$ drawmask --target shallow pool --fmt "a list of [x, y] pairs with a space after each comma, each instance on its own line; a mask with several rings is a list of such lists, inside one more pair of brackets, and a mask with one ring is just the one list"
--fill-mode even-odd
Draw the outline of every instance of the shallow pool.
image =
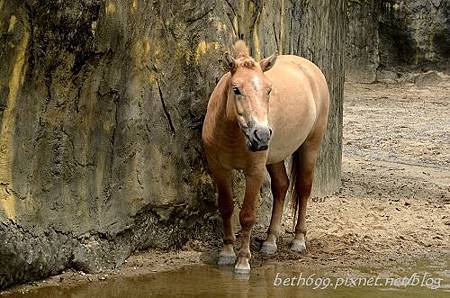
[[235, 275], [230, 267], [224, 268], [208, 265], [187, 266], [177, 270], [149, 274], [131, 278], [119, 277], [103, 281], [99, 281], [68, 288], [60, 287], [50, 287], [35, 289], [23, 294], [19, 293], [10, 294], [5, 297], [139, 297], [450, 297], [450, 271], [448, 267], [448, 260], [441, 262], [441, 266], [423, 264], [412, 270], [403, 270], [402, 275], [396, 274], [389, 276], [384, 273], [362, 268], [350, 271], [340, 270], [334, 271], [342, 273], [313, 272], [302, 272], [290, 265], [274, 264], [253, 268], [250, 276]]

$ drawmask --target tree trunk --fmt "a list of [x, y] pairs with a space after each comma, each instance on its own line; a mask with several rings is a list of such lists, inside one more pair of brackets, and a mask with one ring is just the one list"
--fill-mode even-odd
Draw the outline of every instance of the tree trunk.
[[379, 51], [379, 26], [378, 21], [380, 8], [383, 2], [379, 0], [370, 0], [366, 1], [347, 1], [348, 30], [347, 34], [345, 55], [346, 61], [346, 80], [364, 83], [374, 83], [377, 79], [377, 71], [380, 64]]
[[346, 21], [345, 0], [321, 0], [311, 1], [306, 0], [290, 2], [294, 6], [286, 8], [291, 12], [290, 23], [285, 26], [291, 29], [290, 37], [286, 42], [285, 47], [289, 52], [306, 58], [312, 61], [323, 71], [328, 83], [330, 94], [329, 121], [327, 130], [317, 162], [312, 195], [322, 197], [338, 191], [341, 185], [342, 137], [343, 115], [344, 69], [344, 58], [346, 27]]
[[330, 127], [319, 166], [316, 188], [320, 194], [335, 192], [339, 185], [340, 154], [342, 118], [342, 64], [343, 16], [339, 5], [332, 1], [261, 1], [226, 0], [206, 1], [82, 0], [78, 1], [32, 0], [0, 1], [0, 185], [0, 288], [19, 282], [54, 274], [68, 267], [89, 271], [118, 267], [135, 250], [151, 246], [163, 248], [180, 244], [189, 239], [215, 235], [216, 213], [214, 190], [203, 160], [200, 133], [208, 96], [223, 73], [220, 58], [238, 36], [248, 40], [257, 59], [278, 50], [283, 53], [300, 53], [316, 62], [323, 68], [329, 82], [332, 98]]

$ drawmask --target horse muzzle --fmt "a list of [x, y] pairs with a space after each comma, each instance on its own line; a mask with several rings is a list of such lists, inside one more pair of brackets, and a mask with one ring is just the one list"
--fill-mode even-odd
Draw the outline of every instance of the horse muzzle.
[[255, 126], [250, 129], [248, 133], [246, 133], [247, 140], [247, 144], [249, 148], [252, 152], [263, 151], [268, 149], [270, 139], [272, 134], [272, 130], [270, 127], [266, 126]]

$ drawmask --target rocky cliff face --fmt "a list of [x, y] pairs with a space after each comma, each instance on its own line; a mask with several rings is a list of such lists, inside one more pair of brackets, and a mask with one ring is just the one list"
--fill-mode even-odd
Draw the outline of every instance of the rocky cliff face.
[[[47, 276], [68, 267], [90, 271], [118, 267], [132, 251], [150, 246], [164, 248], [182, 243], [187, 239], [203, 236], [217, 224], [214, 189], [204, 164], [200, 139], [200, 132], [208, 96], [223, 73], [220, 60], [236, 38], [243, 38], [251, 45], [253, 55], [259, 59], [274, 52], [303, 54], [317, 60], [326, 72], [335, 101], [336, 121], [332, 121], [328, 140], [332, 150], [322, 154], [331, 161], [321, 163], [317, 189], [324, 193], [336, 190], [340, 183], [340, 146], [343, 79], [339, 22], [343, 16], [332, 12], [341, 7], [324, 0], [316, 2], [327, 15], [318, 22], [313, 19], [308, 1], [295, 3], [284, 1], [146, 1], [92, 0], [72, 1], [46, 0], [0, 1], [0, 194], [0, 289], [15, 282]], [[326, 32], [326, 48], [321, 52], [321, 38], [317, 32]], [[268, 194], [262, 204], [270, 207]], [[310, 24], [314, 30], [301, 34]], [[334, 56], [327, 55], [329, 50], [335, 50]], [[320, 183], [325, 172], [328, 178]]]
[[[187, 229], [209, 210], [214, 210], [214, 191], [202, 162], [199, 132], [207, 95], [221, 73], [220, 67], [208, 67], [217, 63], [219, 44], [226, 45], [231, 38], [221, 22], [204, 17], [217, 7], [206, 4], [162, 3], [99, 1], [2, 1], [1, 16], [2, 58], [0, 83], [2, 104], [0, 186], [0, 239], [5, 240], [0, 247], [0, 287], [15, 280], [40, 276], [60, 270], [68, 265], [87, 270], [118, 266], [133, 250], [147, 246], [166, 247], [182, 241], [188, 237], [181, 230]], [[199, 32], [204, 27], [215, 28]]]
[[380, 42], [379, 49], [381, 66], [385, 68], [398, 65], [403, 66], [411, 65], [414, 66], [448, 64], [450, 57], [450, 1], [444, 0], [417, 0], [413, 1], [390, 1], [381, 6], [379, 29], [380, 35]]
[[412, 69], [419, 67], [432, 68], [448, 68], [450, 64], [450, 0], [421, 0], [409, 1], [387, 0], [380, 1], [370, 0], [359, 1], [355, 0], [347, 0], [348, 30], [346, 52], [346, 69], [348, 79], [361, 82], [374, 82], [377, 78], [377, 70]]

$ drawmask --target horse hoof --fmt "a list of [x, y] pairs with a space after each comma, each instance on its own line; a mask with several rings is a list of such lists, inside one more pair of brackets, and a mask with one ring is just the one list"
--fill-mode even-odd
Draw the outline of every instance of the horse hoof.
[[240, 258], [237, 263], [235, 267], [235, 273], [238, 274], [249, 274], [250, 272], [250, 266], [247, 258]]
[[297, 239], [294, 239], [292, 242], [290, 249], [295, 252], [302, 253], [306, 253], [306, 246], [305, 242]]
[[230, 265], [234, 265], [236, 260], [236, 256], [232, 255], [220, 255], [217, 263], [219, 266]]
[[276, 244], [264, 242], [261, 249], [261, 253], [262, 253], [266, 255], [273, 255], [277, 251], [277, 247]]
[[241, 275], [248, 275], [250, 272], [250, 268], [235, 268], [235, 273]]

